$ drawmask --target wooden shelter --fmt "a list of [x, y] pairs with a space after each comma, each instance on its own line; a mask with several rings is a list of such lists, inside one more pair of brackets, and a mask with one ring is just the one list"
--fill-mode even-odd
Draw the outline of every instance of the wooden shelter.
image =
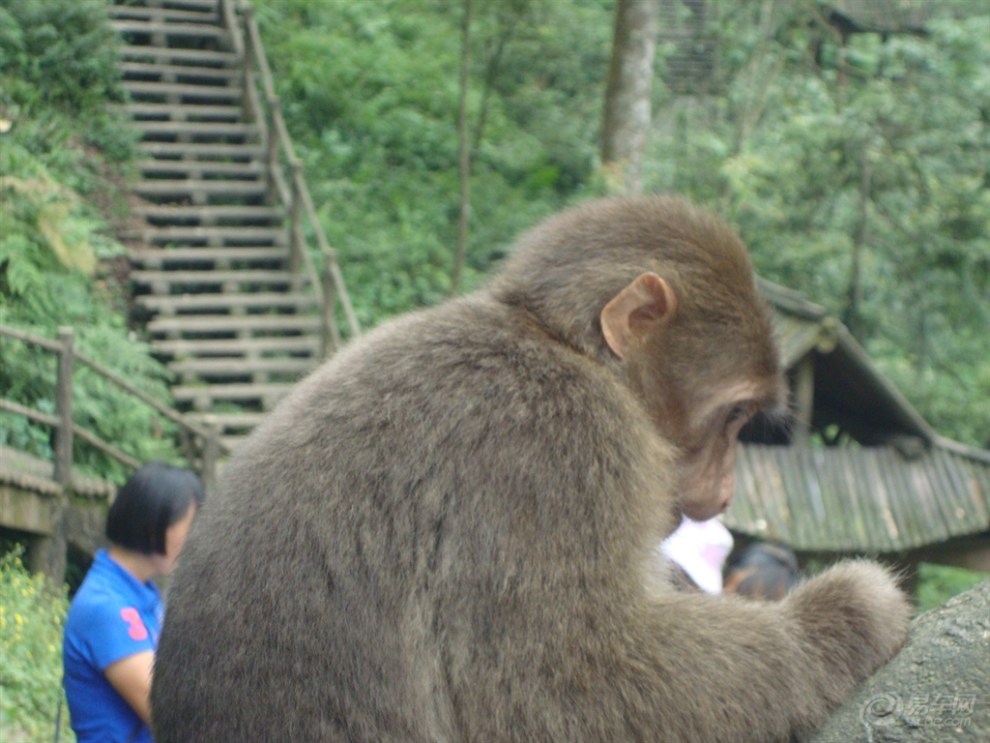
[[941, 438], [877, 369], [847, 329], [823, 308], [782, 287], [762, 281], [762, 290], [774, 307], [783, 358], [791, 383], [794, 421], [785, 427], [758, 420], [745, 429], [737, 461], [737, 495], [723, 521], [741, 537], [781, 542], [803, 557], [842, 554], [885, 555], [909, 565], [925, 560], [990, 571], [990, 452]]

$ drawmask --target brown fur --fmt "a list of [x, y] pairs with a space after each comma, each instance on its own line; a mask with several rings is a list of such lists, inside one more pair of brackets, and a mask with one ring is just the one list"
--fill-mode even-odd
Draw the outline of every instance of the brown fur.
[[[725, 224], [673, 197], [599, 201], [557, 216], [524, 237], [491, 289], [394, 320], [355, 342], [304, 381], [239, 450], [195, 525], [172, 585], [151, 696], [158, 743], [283, 740], [388, 742], [495, 741], [771, 741], [821, 722], [827, 710], [897, 650], [905, 634], [909, 607], [885, 570], [869, 563], [846, 563], [803, 585], [776, 605], [677, 592], [645, 575], [656, 542], [673, 528], [685, 463], [722, 425], [691, 417], [729, 380], [766, 380], [770, 403], [780, 376], [766, 309], [757, 297], [748, 257]], [[645, 270], [663, 276], [677, 293], [677, 311], [628, 362], [618, 359], [603, 340], [598, 314], [609, 299]]]

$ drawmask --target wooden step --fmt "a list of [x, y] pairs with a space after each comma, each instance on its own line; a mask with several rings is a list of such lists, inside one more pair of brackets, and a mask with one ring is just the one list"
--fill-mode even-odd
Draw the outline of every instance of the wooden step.
[[167, 8], [197, 10], [204, 12], [212, 11], [219, 12], [219, 9], [221, 0], [143, 0], [140, 5], [162, 8]]
[[126, 20], [163, 22], [167, 21], [180, 22], [206, 23], [219, 21], [219, 11], [218, 7], [197, 10], [163, 7], [128, 5], [113, 5], [108, 9], [111, 19]]
[[305, 336], [274, 337], [257, 337], [246, 339], [173, 339], [156, 340], [154, 344], [156, 352], [176, 356], [251, 358], [258, 358], [268, 354], [291, 353], [319, 353], [320, 341], [314, 334]]
[[240, 106], [230, 105], [199, 105], [193, 106], [162, 103], [133, 103], [107, 106], [110, 110], [129, 116], [137, 122], [156, 121], [223, 121], [235, 123], [241, 121], [244, 113]]
[[256, 206], [177, 206], [141, 204], [131, 207], [131, 214], [145, 219], [154, 225], [165, 223], [174, 224], [185, 224], [198, 223], [204, 226], [218, 225], [223, 222], [253, 222], [268, 226], [275, 226], [285, 218], [285, 210], [280, 207]]
[[233, 68], [201, 67], [186, 65], [168, 65], [155, 62], [121, 62], [119, 66], [124, 76], [124, 81], [136, 81], [143, 80], [176, 83], [180, 82], [194, 84], [227, 85], [241, 79], [241, 69]]
[[267, 192], [267, 185], [262, 181], [198, 180], [177, 179], [173, 180], [144, 181], [136, 183], [133, 187], [134, 192], [141, 196], [149, 197], [153, 196], [188, 197], [198, 194], [206, 196], [213, 195], [248, 196], [264, 196]]
[[221, 432], [221, 440], [228, 450], [233, 452], [249, 433], [266, 419], [270, 411], [263, 412], [232, 412], [197, 414], [193, 412], [186, 414], [201, 425], [207, 425]]
[[197, 375], [201, 378], [231, 377], [267, 374], [288, 375], [298, 378], [312, 370], [316, 365], [314, 359], [285, 357], [249, 360], [235, 359], [189, 359], [167, 363], [168, 368], [176, 374], [186, 378]]
[[233, 52], [137, 45], [123, 45], [120, 49], [121, 57], [126, 60], [149, 60], [177, 64], [187, 64], [199, 66], [226, 67], [234, 66], [239, 63], [239, 57]]
[[145, 270], [130, 271], [129, 277], [132, 281], [139, 284], [159, 284], [165, 286], [175, 284], [193, 285], [244, 284], [256, 286], [286, 286], [303, 277], [293, 277], [289, 271], [259, 270], [165, 271]]
[[175, 226], [171, 227], [153, 227], [124, 233], [125, 237], [136, 238], [150, 244], [173, 244], [201, 242], [211, 245], [218, 246], [223, 243], [239, 242], [243, 247], [266, 247], [270, 245], [284, 245], [287, 241], [286, 230], [276, 227], [225, 227]]
[[288, 251], [283, 247], [218, 247], [214, 248], [195, 247], [140, 250], [129, 250], [129, 256], [134, 263], [146, 269], [158, 269], [168, 266], [202, 264], [203, 269], [218, 268], [230, 268], [233, 263], [251, 265], [239, 265], [238, 268], [284, 267], [288, 257]]
[[139, 127], [145, 136], [152, 135], [163, 136], [161, 135], [207, 137], [236, 137], [245, 138], [258, 136], [259, 129], [258, 125], [241, 122], [203, 122], [173, 121], [147, 121], [140, 123]]
[[191, 403], [197, 410], [204, 411], [209, 409], [217, 402], [257, 403], [262, 410], [271, 410], [293, 387], [293, 383], [264, 383], [259, 384], [197, 385], [177, 385], [172, 387], [173, 398], [178, 402]]
[[164, 158], [186, 158], [192, 160], [206, 161], [221, 159], [230, 159], [243, 160], [258, 159], [265, 155], [265, 148], [260, 144], [208, 144], [163, 142], [143, 142], [138, 144], [137, 149], [144, 154]]
[[260, 142], [260, 132], [257, 126], [241, 122], [144, 121], [135, 124], [142, 142], [156, 142], [186, 144], [241, 144]]
[[176, 226], [171, 227], [153, 227], [120, 233], [123, 238], [142, 242], [152, 245], [164, 245], [191, 246], [197, 244], [231, 250], [235, 242], [242, 248], [265, 248], [275, 246], [282, 246], [283, 256], [288, 254], [284, 247], [287, 243], [287, 231], [279, 227], [225, 227]]
[[120, 84], [131, 95], [132, 99], [144, 100], [148, 98], [164, 98], [172, 100], [191, 99], [212, 101], [221, 99], [226, 100], [241, 100], [242, 90], [240, 86], [213, 86], [125, 80]]
[[242, 162], [194, 161], [172, 160], [143, 160], [136, 163], [137, 169], [147, 178], [159, 174], [167, 176], [181, 175], [194, 179], [199, 179], [206, 175], [234, 176], [244, 178], [258, 178], [266, 172], [266, 168], [259, 162]]
[[321, 328], [321, 319], [315, 315], [304, 315], [283, 314], [279, 315], [218, 315], [159, 317], [149, 322], [146, 329], [151, 333], [206, 333], [227, 334], [243, 332], [280, 332], [291, 333], [318, 332]]
[[119, 33], [146, 35], [150, 37], [182, 38], [210, 39], [220, 41], [227, 41], [228, 35], [226, 29], [217, 25], [206, 23], [168, 23], [156, 21], [121, 19], [112, 19], [110, 23], [112, 28]]
[[224, 206], [183, 206], [142, 204], [131, 207], [131, 214], [144, 219], [150, 226], [238, 226], [283, 227], [285, 213], [283, 208], [270, 206], [242, 206], [238, 205]]
[[184, 312], [220, 311], [241, 312], [247, 309], [313, 311], [317, 310], [315, 297], [311, 294], [300, 292], [259, 292], [246, 294], [212, 293], [188, 294], [169, 296], [142, 295], [136, 298], [137, 304], [149, 309], [172, 315]]
[[193, 413], [189, 414], [190, 418], [201, 425], [207, 425], [227, 432], [252, 430], [269, 415], [265, 412], [218, 412], [216, 413], [199, 414]]

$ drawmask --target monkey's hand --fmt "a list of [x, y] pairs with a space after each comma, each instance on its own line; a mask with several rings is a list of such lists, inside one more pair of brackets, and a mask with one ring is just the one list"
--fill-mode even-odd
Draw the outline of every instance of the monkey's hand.
[[857, 682], [870, 675], [893, 656], [904, 643], [913, 609], [891, 571], [873, 562], [857, 560], [838, 564], [801, 585], [784, 602], [783, 608], [797, 623], [803, 631], [805, 648], [817, 658], [828, 671], [820, 681], [822, 695], [831, 705], [842, 700]]

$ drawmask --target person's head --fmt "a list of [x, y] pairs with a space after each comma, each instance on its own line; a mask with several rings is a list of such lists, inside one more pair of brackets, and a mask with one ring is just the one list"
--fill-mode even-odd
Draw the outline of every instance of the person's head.
[[106, 535], [111, 543], [138, 553], [155, 557], [159, 571], [163, 573], [170, 572], [186, 538], [194, 516], [204, 497], [204, 488], [196, 474], [189, 470], [158, 462], [150, 462], [139, 469], [119, 490], [109, 510], [106, 523]]
[[735, 593], [751, 598], [773, 600], [782, 599], [798, 581], [800, 572], [796, 556], [790, 549], [782, 545], [758, 542], [749, 545], [741, 554], [732, 557], [726, 572], [724, 590], [728, 593]]

